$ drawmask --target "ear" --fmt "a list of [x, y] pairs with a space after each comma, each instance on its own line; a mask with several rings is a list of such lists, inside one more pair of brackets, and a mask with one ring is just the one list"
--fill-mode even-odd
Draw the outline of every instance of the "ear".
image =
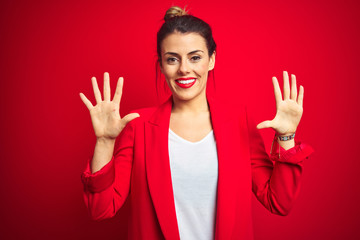
[[210, 58], [209, 67], [208, 71], [210, 71], [214, 69], [215, 65], [215, 60], [216, 52], [214, 51]]

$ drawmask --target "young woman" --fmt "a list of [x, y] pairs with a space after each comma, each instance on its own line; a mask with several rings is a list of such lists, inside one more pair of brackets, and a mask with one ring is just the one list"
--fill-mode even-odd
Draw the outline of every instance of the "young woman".
[[[104, 97], [103, 101], [95, 78], [91, 78], [97, 105], [93, 106], [89, 100], [80, 92], [80, 97], [89, 110], [97, 139], [93, 157], [88, 162], [86, 169], [82, 175], [85, 202], [92, 219], [98, 220], [113, 217], [129, 196], [131, 204], [128, 239], [222, 239], [252, 239], [251, 191], [263, 205], [274, 214], [287, 215], [299, 190], [303, 161], [313, 151], [311, 147], [294, 139], [295, 132], [301, 118], [304, 89], [301, 85], [298, 95], [295, 76], [291, 75], [291, 91], [288, 74], [284, 72], [284, 87], [282, 96], [277, 79], [273, 78], [277, 112], [274, 120], [261, 122], [256, 126], [249, 116], [246, 107], [234, 109], [220, 103], [206, 94], [207, 75], [215, 67], [216, 45], [208, 24], [177, 7], [171, 7], [166, 13], [164, 22], [157, 35], [157, 47], [159, 66], [172, 93], [171, 97], [159, 107], [140, 109], [121, 118], [119, 114], [119, 108], [122, 91], [123, 78], [119, 78], [113, 100], [110, 99], [109, 73], [104, 74]], [[272, 127], [276, 133], [271, 155], [267, 154], [258, 129]]]

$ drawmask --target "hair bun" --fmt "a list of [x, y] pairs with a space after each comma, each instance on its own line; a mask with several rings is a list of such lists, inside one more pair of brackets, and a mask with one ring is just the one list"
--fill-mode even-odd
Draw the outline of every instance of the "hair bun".
[[188, 15], [187, 10], [186, 12], [185, 8], [183, 9], [177, 6], [173, 6], [171, 7], [167, 10], [165, 15], [164, 18], [165, 21], [169, 20], [170, 18], [184, 16], [184, 15]]

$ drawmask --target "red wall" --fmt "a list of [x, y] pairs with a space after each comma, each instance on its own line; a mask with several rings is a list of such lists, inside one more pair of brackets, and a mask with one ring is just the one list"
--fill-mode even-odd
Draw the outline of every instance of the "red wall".
[[[125, 239], [127, 205], [112, 219], [97, 223], [89, 220], [82, 196], [81, 174], [86, 160], [93, 152], [95, 139], [88, 111], [78, 96], [81, 91], [95, 103], [90, 78], [97, 76], [101, 90], [103, 72], [110, 72], [112, 91], [119, 76], [124, 76], [125, 82], [121, 108], [122, 116], [132, 109], [156, 104], [155, 77], [156, 33], [161, 24], [164, 13], [173, 3], [182, 6], [187, 4], [193, 14], [205, 20], [212, 26], [218, 47], [215, 71], [216, 89], [218, 96], [237, 102], [246, 100], [257, 109], [256, 119], [260, 121], [271, 119], [275, 113], [275, 103], [271, 79], [273, 75], [277, 76], [282, 87], [282, 70], [296, 74], [298, 82], [305, 87], [304, 114], [298, 130], [298, 138], [312, 145], [316, 152], [306, 161], [301, 192], [290, 215], [286, 217], [272, 215], [253, 197], [254, 228], [256, 239], [359, 239], [359, 171], [360, 167], [359, 150], [359, 73], [359, 5], [357, 1], [309, 1], [142, 1], [57, 1], [16, 1], [6, 0], [0, 2], [0, 27], [1, 135], [0, 200], [1, 212], [0, 239], [109, 239]], [[266, 145], [269, 150], [273, 129], [262, 130]]]

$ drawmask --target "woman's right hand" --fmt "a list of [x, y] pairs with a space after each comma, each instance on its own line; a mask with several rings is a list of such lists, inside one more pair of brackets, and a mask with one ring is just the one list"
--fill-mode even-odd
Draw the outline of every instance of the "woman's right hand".
[[120, 102], [122, 94], [123, 83], [123, 79], [121, 76], [118, 81], [114, 97], [112, 101], [110, 101], [110, 95], [111, 95], [109, 79], [109, 75], [106, 71], [104, 74], [104, 85], [103, 89], [104, 95], [104, 100], [102, 100], [100, 91], [95, 77], [92, 77], [92, 84], [97, 105], [93, 106], [91, 102], [87, 99], [83, 93], [80, 93], [80, 97], [90, 112], [92, 122], [95, 134], [97, 139], [110, 140], [115, 140], [125, 126], [129, 122], [135, 118], [141, 116], [137, 113], [133, 113], [129, 114], [122, 118], [120, 116]]

